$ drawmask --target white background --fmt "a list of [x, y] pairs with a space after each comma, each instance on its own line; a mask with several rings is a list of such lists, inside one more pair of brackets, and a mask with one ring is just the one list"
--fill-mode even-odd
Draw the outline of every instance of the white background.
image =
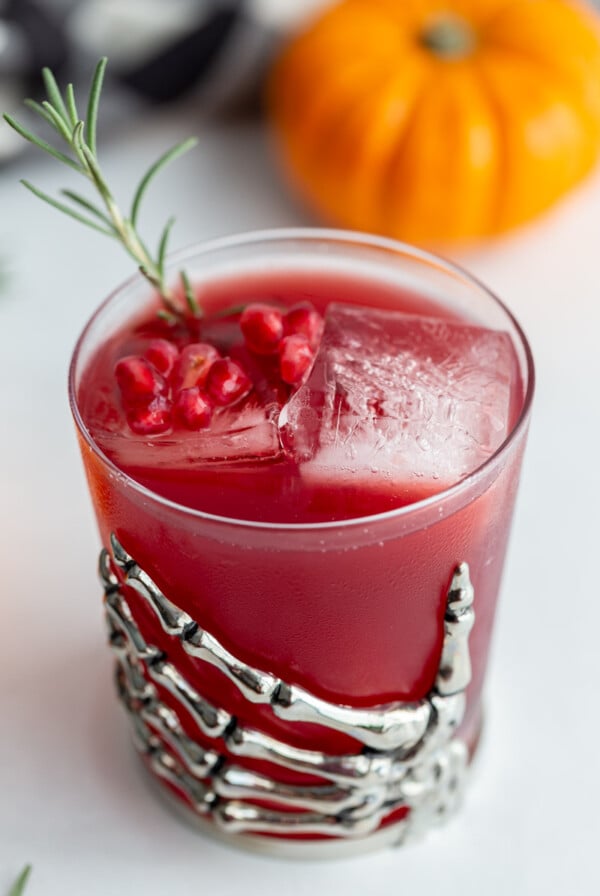
[[[497, 894], [597, 894], [600, 890], [598, 659], [600, 652], [599, 536], [600, 244], [600, 175], [595, 175], [553, 213], [526, 230], [457, 256], [506, 300], [528, 331], [537, 361], [539, 386], [496, 632], [487, 691], [487, 727], [463, 815], [418, 846], [335, 863], [303, 864], [263, 859], [233, 852], [190, 832], [155, 802], [139, 775], [113, 693], [95, 567], [98, 545], [66, 400], [66, 369], [76, 336], [95, 306], [132, 268], [116, 247], [41, 205], [16, 183], [24, 175], [49, 191], [66, 185], [67, 170], [33, 154], [0, 175], [0, 257], [9, 277], [0, 297], [0, 510], [0, 895], [27, 861], [35, 865], [27, 896], [218, 893], [309, 896], [325, 893], [490, 896]], [[143, 169], [171, 143], [201, 128], [201, 147], [161, 176], [148, 200], [144, 217], [152, 236], [174, 210], [179, 215], [173, 245], [248, 229], [311, 222], [288, 198], [275, 175], [264, 136], [255, 125], [205, 125], [176, 114], [122, 131], [101, 147], [107, 178], [125, 196]]]

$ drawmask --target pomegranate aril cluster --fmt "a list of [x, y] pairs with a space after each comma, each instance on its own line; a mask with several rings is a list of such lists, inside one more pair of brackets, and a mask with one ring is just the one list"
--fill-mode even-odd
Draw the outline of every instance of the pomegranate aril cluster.
[[160, 435], [178, 425], [190, 430], [201, 430], [209, 426], [216, 406], [224, 407], [238, 401], [251, 391], [253, 385], [246, 373], [236, 361], [222, 357], [217, 349], [209, 343], [195, 343], [187, 345], [180, 351], [175, 344], [165, 339], [155, 339], [150, 342], [143, 355], [125, 357], [116, 364], [115, 373], [129, 427], [138, 435]]
[[[160, 435], [177, 426], [194, 431], [206, 429], [219, 409], [231, 406], [245, 398], [253, 389], [253, 383], [242, 364], [230, 357], [224, 357], [214, 345], [208, 342], [194, 342], [180, 348], [167, 338], [157, 338], [150, 341], [143, 354], [124, 357], [115, 365], [115, 374], [128, 424], [132, 431], [140, 435]], [[288, 390], [299, 386], [308, 375], [321, 337], [324, 320], [309, 303], [298, 304], [285, 312], [273, 305], [252, 302], [242, 313], [239, 322], [246, 349], [270, 366], [274, 362], [276, 374]]]
[[291, 386], [299, 386], [302, 382], [310, 369], [322, 334], [323, 321], [321, 316], [310, 303], [302, 303], [291, 308], [285, 313], [277, 308], [268, 304], [252, 303], [241, 314], [240, 324], [247, 349], [259, 355], [277, 356], [280, 376], [285, 383]]

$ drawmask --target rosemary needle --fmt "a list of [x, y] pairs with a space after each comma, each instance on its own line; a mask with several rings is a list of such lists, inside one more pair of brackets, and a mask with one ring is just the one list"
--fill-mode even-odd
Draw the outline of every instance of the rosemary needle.
[[21, 896], [24, 892], [27, 881], [31, 872], [31, 865], [27, 865], [23, 870], [13, 885], [8, 894], [8, 896]]

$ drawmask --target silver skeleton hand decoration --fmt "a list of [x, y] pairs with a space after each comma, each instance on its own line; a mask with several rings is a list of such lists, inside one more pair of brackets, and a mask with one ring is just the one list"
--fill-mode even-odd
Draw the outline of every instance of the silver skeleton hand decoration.
[[[443, 648], [434, 689], [421, 701], [358, 709], [322, 701], [305, 690], [239, 660], [164, 595], [113, 535], [110, 552], [105, 549], [100, 554], [100, 576], [103, 585], [110, 644], [116, 656], [116, 689], [132, 723], [135, 745], [155, 775], [171, 784], [184, 799], [192, 816], [210, 821], [219, 832], [265, 843], [264, 834], [315, 836], [313, 842], [296, 841], [304, 854], [321, 855], [331, 837], [338, 842], [377, 836], [389, 843], [398, 843], [421, 833], [453, 812], [461, 796], [468, 762], [467, 746], [454, 734], [465, 713], [465, 691], [471, 676], [468, 637], [474, 622], [473, 593], [467, 564], [458, 565], [447, 596]], [[267, 705], [276, 717], [293, 722], [309, 722], [349, 735], [363, 746], [357, 754], [335, 755], [293, 746], [241, 723], [231, 713], [210, 703], [190, 684], [161, 650], [145, 641], [126, 600], [123, 585], [133, 589], [143, 598], [168, 636], [175, 638], [192, 658], [216, 666], [250, 703]], [[268, 761], [272, 765], [320, 778], [321, 784], [286, 784], [233, 763], [230, 756]], [[207, 749], [186, 734], [176, 710], [161, 700], [156, 685], [166, 689], [176, 705], [187, 711], [204, 736], [215, 741], [214, 749]], [[389, 815], [404, 809], [401, 819], [380, 828]], [[219, 739], [228, 753], [219, 752]]]

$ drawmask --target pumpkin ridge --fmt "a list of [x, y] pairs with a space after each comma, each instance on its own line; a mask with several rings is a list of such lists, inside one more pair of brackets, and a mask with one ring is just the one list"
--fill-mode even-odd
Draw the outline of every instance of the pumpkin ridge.
[[503, 199], [503, 184], [507, 182], [508, 172], [508, 142], [503, 124], [504, 116], [500, 101], [489, 78], [484, 66], [479, 59], [475, 59], [473, 63], [478, 73], [483, 93], [486, 97], [496, 122], [496, 138], [499, 151], [499, 159], [496, 188], [493, 194], [495, 198], [490, 213], [488, 232], [492, 233], [501, 229], [501, 211]]
[[[316, 144], [323, 133], [330, 125], [332, 116], [329, 110], [339, 102], [338, 97], [341, 89], [339, 78], [343, 77], [347, 81], [360, 78], [364, 84], [371, 71], [370, 61], [362, 59], [356, 59], [341, 72], [336, 73], [336, 79], [333, 83], [330, 79], [323, 78], [321, 89], [306, 108], [304, 115], [297, 127], [297, 131], [294, 135], [294, 143], [300, 142], [303, 150], [302, 155], [308, 159], [315, 150], [309, 148]], [[348, 98], [344, 92], [344, 108]], [[293, 118], [295, 110], [290, 110]]]
[[553, 66], [550, 62], [542, 59], [534, 54], [528, 54], [524, 51], [516, 47], [498, 43], [498, 44], [490, 42], [489, 46], [493, 47], [494, 51], [502, 53], [517, 62], [527, 65], [543, 74], [551, 77], [553, 81], [570, 94], [571, 102], [579, 104], [580, 99], [577, 87], [580, 86], [575, 84], [575, 78], [569, 77], [566, 72], [557, 66]]
[[[481, 234], [493, 233], [497, 227], [499, 204], [499, 200], [504, 180], [506, 161], [505, 156], [506, 150], [503, 137], [503, 133], [494, 96], [489, 89], [488, 81], [481, 77], [481, 71], [478, 61], [478, 54], [470, 60], [469, 69], [469, 76], [484, 105], [489, 112], [492, 125], [492, 138], [495, 151], [495, 164], [490, 179], [487, 211], [477, 232]], [[475, 234], [468, 233], [467, 237], [472, 238]]]
[[[526, 65], [532, 64], [536, 66], [541, 76], [545, 76], [568, 94], [569, 100], [581, 116], [588, 133], [595, 134], [600, 149], [600, 20], [596, 10], [581, 3], [566, 4], [561, 0], [539, 0], [541, 8], [532, 23], [532, 5], [519, 2], [507, 5], [491, 24], [486, 39], [490, 48]], [[559, 53], [555, 49], [558, 45], [555, 40], [557, 35], [565, 41], [567, 49], [561, 43]], [[535, 41], [528, 40], [533, 26], [536, 34]], [[541, 14], [544, 28], [540, 30], [538, 18]]]
[[[311, 181], [313, 185], [308, 192], [313, 205], [320, 206], [329, 216], [336, 217], [331, 208], [337, 206], [331, 197], [347, 190], [347, 176], [341, 177], [341, 165], [335, 161], [340, 148], [340, 133], [347, 133], [344, 127], [352, 112], [352, 96], [345, 96], [343, 102], [336, 98], [336, 88], [329, 85], [329, 91], [322, 94], [317, 107], [313, 107], [310, 118], [310, 127], [305, 127], [304, 140], [300, 141], [302, 149], [300, 163], [304, 170], [311, 172]], [[373, 89], [377, 89], [377, 85], [390, 79], [394, 74], [386, 67], [373, 74], [366, 85], [363, 81], [365, 100]], [[357, 71], [361, 71], [364, 66], [358, 64]], [[332, 106], [336, 114], [330, 113]], [[327, 152], [322, 151], [325, 145]], [[332, 95], [335, 101], [331, 102]]]
[[[315, 151], [319, 153], [322, 143], [332, 135], [337, 135], [340, 123], [346, 120], [349, 112], [356, 101], [356, 97], [344, 95], [342, 102], [336, 95], [339, 91], [339, 85], [329, 83], [323, 87], [323, 91], [319, 101], [315, 105], [311, 116], [312, 126], [308, 132], [310, 136], [306, 152], [307, 161], [314, 158]], [[376, 90], [381, 83], [393, 77], [392, 71], [383, 68], [376, 72], [372, 72], [368, 61], [362, 60], [360, 64], [356, 64], [355, 71], [360, 72], [364, 67], [367, 77], [360, 83], [366, 97], [371, 90]], [[328, 111], [332, 104], [332, 95], [336, 105], [335, 114]]]
[[[518, 82], [523, 74], [527, 74], [531, 80], [523, 82], [524, 97], [529, 86], [540, 84], [538, 91], [532, 95], [534, 101], [543, 100], [537, 111], [541, 123], [552, 123], [551, 113], [562, 107], [576, 119], [577, 131], [585, 132], [586, 121], [581, 117], [580, 110], [565, 100], [564, 93], [553, 106], [543, 88], [548, 84], [537, 77], [537, 70], [530, 60], [516, 57], [495, 48], [480, 62], [482, 73], [497, 101], [506, 154], [505, 182], [512, 189], [503, 189], [499, 195], [500, 203], [498, 230], [505, 230], [509, 223], [521, 225], [551, 205], [558, 197], [584, 177], [590, 166], [584, 159], [581, 134], [574, 140], [570, 133], [565, 141], [565, 131], [561, 133], [562, 140], [549, 142], [547, 153], [539, 154], [534, 143], [530, 143], [531, 126], [535, 119], [530, 110], [524, 113], [520, 105], [515, 105], [510, 92], [502, 92], [502, 87], [510, 91], [510, 77]], [[525, 184], [533, 177], [533, 170], [537, 179], [537, 189], [533, 194]], [[516, 65], [507, 81], [507, 58]], [[492, 71], [500, 67], [502, 72], [494, 77]], [[573, 149], [577, 150], [577, 155], [573, 156]], [[557, 180], [558, 171], [561, 179]]]
[[395, 197], [389, 187], [389, 183], [392, 178], [392, 173], [399, 160], [405, 145], [410, 136], [411, 127], [414, 123], [418, 108], [427, 92], [433, 86], [435, 90], [436, 73], [432, 65], [424, 77], [420, 88], [415, 94], [402, 131], [398, 133], [397, 138], [390, 149], [387, 162], [383, 163], [381, 172], [378, 179], [379, 183], [376, 188], [381, 210], [379, 232], [386, 233], [393, 232], [393, 207], [395, 203]]
[[[417, 118], [407, 130], [406, 142], [396, 155], [386, 196], [398, 200], [388, 209], [387, 226], [391, 234], [403, 234], [410, 240], [420, 242], [426, 240], [434, 244], [449, 238], [464, 241], [488, 230], [498, 187], [498, 123], [487, 97], [479, 85], [472, 62], [466, 60], [448, 73], [447, 82], [440, 92], [438, 77], [415, 109]], [[425, 145], [430, 133], [438, 136]]]
[[[393, 158], [399, 151], [413, 116], [422, 96], [422, 92], [426, 89], [426, 83], [431, 76], [430, 66], [424, 61], [418, 65], [417, 86], [410, 94], [409, 100], [405, 96], [406, 112], [401, 123], [393, 129], [393, 135], [378, 157], [378, 163], [371, 171], [371, 192], [377, 197], [387, 196], [389, 192], [386, 181], [389, 168], [393, 163]], [[375, 208], [385, 207], [380, 198], [371, 201], [371, 206]], [[396, 74], [391, 80], [390, 87], [399, 86], [400, 80]], [[368, 149], [362, 148], [363, 156], [359, 155], [357, 159], [359, 165]], [[365, 110], [364, 114], [366, 126], [369, 126], [368, 115], [369, 110]], [[370, 216], [371, 222], [378, 217], [381, 222], [382, 214], [376, 215], [374, 219], [372, 211]], [[390, 103], [394, 101], [391, 94], [386, 102]], [[385, 224], [380, 223], [377, 229], [385, 228]], [[381, 108], [377, 108], [377, 112], [381, 113]], [[419, 57], [415, 56], [415, 60]]]

